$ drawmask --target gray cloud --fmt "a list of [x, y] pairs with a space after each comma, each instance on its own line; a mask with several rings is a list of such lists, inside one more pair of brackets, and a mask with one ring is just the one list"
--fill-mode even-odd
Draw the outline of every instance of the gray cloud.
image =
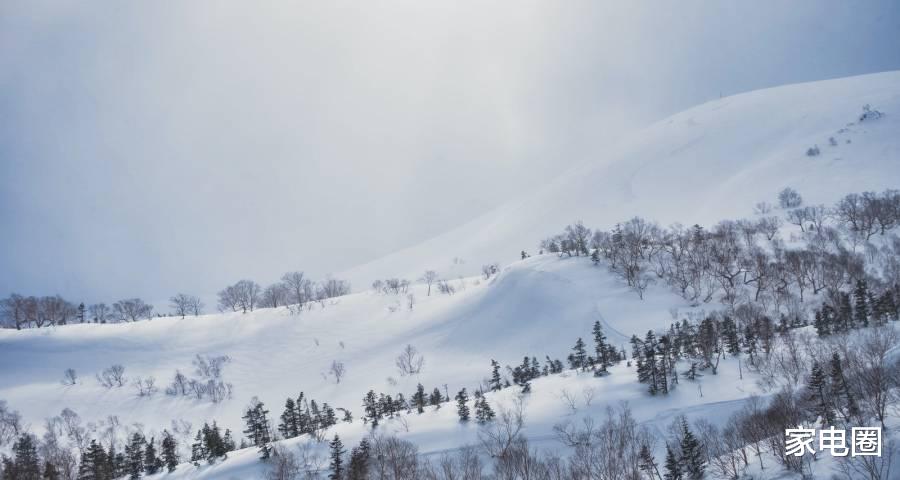
[[320, 277], [436, 235], [552, 177], [556, 172], [581, 161], [602, 161], [603, 150], [626, 130], [715, 97], [768, 86], [900, 68], [900, 6], [895, 2], [664, 2], [303, 2], [5, 2], [0, 8], [0, 196], [4, 243], [0, 258], [0, 292], [53, 293], [93, 302], [137, 294], [159, 302], [177, 291], [207, 294], [243, 276], [269, 282], [287, 269], [304, 269]]

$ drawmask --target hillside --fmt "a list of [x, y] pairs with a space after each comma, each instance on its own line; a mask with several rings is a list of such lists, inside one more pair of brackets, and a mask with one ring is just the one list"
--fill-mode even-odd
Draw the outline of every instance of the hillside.
[[[900, 71], [783, 86], [717, 99], [666, 118], [593, 155], [594, 160], [547, 181], [547, 185], [438, 237], [340, 274], [359, 288], [366, 288], [373, 279], [393, 275], [415, 278], [427, 267], [451, 277], [476, 274], [483, 263], [510, 263], [522, 249], [533, 252], [541, 239], [578, 219], [588, 225], [605, 229], [637, 215], [666, 224], [672, 223], [709, 225], [723, 219], [749, 217], [756, 202], [775, 202], [777, 192], [789, 185], [799, 191], [809, 204], [830, 203], [849, 191], [878, 190], [900, 186], [900, 114], [900, 73]], [[875, 122], [859, 122], [864, 104], [889, 114]], [[816, 144], [822, 153], [811, 157], [805, 153]], [[466, 263], [455, 264], [454, 257]]]
[[[524, 356], [565, 360], [579, 337], [590, 343], [592, 324], [600, 322], [611, 344], [628, 351], [628, 339], [722, 306], [714, 302], [693, 307], [661, 282], [651, 284], [641, 299], [601, 262], [597, 266], [586, 258], [537, 253], [536, 243], [576, 219], [603, 229], [637, 214], [660, 222], [709, 225], [723, 219], [750, 217], [757, 201], [775, 202], [777, 192], [787, 186], [797, 188], [808, 204], [832, 203], [847, 193], [900, 186], [900, 71], [781, 87], [720, 99], [672, 116], [599, 154], [597, 161], [565, 173], [544, 188], [422, 244], [346, 272], [359, 292], [309, 304], [300, 311], [290, 307], [113, 324], [82, 324], [18, 331], [0, 328], [0, 397], [40, 434], [44, 420], [70, 407], [98, 438], [108, 432], [121, 439], [136, 431], [158, 438], [162, 430], [191, 423], [180, 438], [183, 455], [201, 424], [214, 421], [241, 437], [243, 412], [255, 397], [264, 402], [276, 424], [286, 398], [305, 392], [306, 398], [352, 411], [355, 420], [333, 426], [349, 448], [370, 431], [361, 421], [363, 396], [369, 391], [410, 396], [421, 382], [429, 394], [436, 387], [451, 398], [463, 386], [472, 392], [491, 374], [491, 360], [515, 367]], [[534, 445], [556, 448], [553, 426], [562, 421], [601, 416], [627, 401], [636, 420], [659, 439], [679, 414], [721, 425], [753, 395], [768, 395], [737, 356], [723, 358], [718, 373], [687, 382], [667, 395], [650, 397], [644, 384], [636, 382], [636, 366], [624, 361], [611, 368], [611, 375], [599, 377], [570, 370], [536, 379], [523, 408], [528, 423], [524, 435]], [[385, 421], [378, 431], [415, 442], [422, 454], [436, 456], [477, 441], [477, 427], [458, 423], [452, 402], [444, 407]], [[221, 379], [231, 385], [231, 396], [219, 402], [164, 394], [177, 370], [193, 378], [196, 357], [228, 356]], [[186, 463], [165, 478], [261, 478], [264, 470], [252, 448], [232, 453], [225, 463], [197, 468]], [[427, 268], [436, 269], [456, 291], [449, 296], [417, 283], [398, 295], [364, 289], [373, 279], [396, 276], [415, 279]], [[394, 360], [408, 344], [424, 355], [424, 367], [419, 374], [401, 377]], [[95, 376], [115, 363], [124, 367], [127, 380], [109, 389], [101, 386]], [[497, 410], [514, 406], [517, 387], [487, 394]], [[157, 392], [140, 396], [132, 381], [154, 377]], [[500, 261], [500, 272], [488, 279], [474, 275], [483, 263]], [[863, 104], [886, 113], [878, 120], [860, 122]], [[66, 368], [78, 373], [74, 386], [61, 384]], [[347, 368], [340, 379], [329, 372], [334, 361]], [[573, 407], [564, 399], [567, 393], [577, 398]], [[533, 256], [519, 260], [522, 248]], [[292, 439], [284, 443], [293, 446], [304, 440]], [[781, 234], [797, 233], [787, 225]], [[806, 155], [816, 145], [820, 154]]]

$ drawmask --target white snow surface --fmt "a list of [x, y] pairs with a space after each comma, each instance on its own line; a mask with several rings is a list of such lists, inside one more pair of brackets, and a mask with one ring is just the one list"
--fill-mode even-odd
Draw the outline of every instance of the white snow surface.
[[[195, 430], [206, 420], [240, 433], [242, 412], [254, 396], [265, 402], [275, 423], [286, 398], [304, 392], [310, 398], [352, 410], [356, 421], [334, 427], [349, 448], [370, 430], [360, 422], [362, 397], [368, 390], [410, 396], [420, 381], [428, 391], [446, 384], [451, 396], [463, 386], [471, 391], [489, 375], [491, 358], [506, 366], [520, 364], [524, 355], [565, 359], [576, 339], [582, 336], [590, 347], [591, 324], [601, 321], [610, 340], [623, 346], [630, 335], [668, 327], [674, 310], [688, 310], [684, 300], [658, 285], [649, 287], [642, 300], [603, 267], [584, 259], [539, 255], [518, 261], [519, 249], [535, 253], [538, 241], [577, 219], [604, 229], [638, 214], [657, 221], [708, 224], [727, 218], [749, 216], [756, 201], [775, 202], [776, 193], [787, 185], [798, 189], [808, 203], [832, 203], [845, 193], [900, 187], [900, 71], [761, 90], [710, 102], [660, 121], [598, 156], [597, 161], [569, 171], [542, 189], [424, 243], [345, 273], [359, 287], [374, 279], [400, 275], [414, 280], [426, 268], [436, 269], [457, 287], [456, 295], [427, 294], [424, 284], [411, 287], [416, 303], [409, 310], [406, 297], [361, 291], [294, 314], [283, 308], [105, 325], [77, 325], [20, 331], [0, 330], [0, 394], [39, 433], [43, 419], [70, 407], [86, 421], [99, 421], [116, 414], [126, 427], [139, 423], [148, 437], [169, 427], [174, 418], [191, 421]], [[603, 379], [572, 372], [536, 380], [526, 402], [527, 438], [553, 449], [552, 425], [586, 415], [602, 415], [606, 408], [628, 402], [638, 421], [661, 433], [677, 414], [723, 421], [758, 389], [746, 369], [738, 380], [736, 359], [725, 359], [717, 376], [707, 375], [695, 383], [685, 381], [668, 397], [650, 397], [624, 362]], [[223, 377], [235, 386], [233, 398], [217, 404], [162, 394], [140, 398], [133, 386], [105, 389], [93, 377], [110, 364], [122, 364], [130, 378], [154, 376], [162, 390], [178, 369], [192, 376], [191, 360], [197, 354], [231, 356]], [[407, 416], [409, 432], [396, 420], [388, 420], [379, 428], [415, 442], [424, 454], [434, 454], [475, 442], [477, 427], [458, 423], [454, 404]], [[186, 464], [162, 478], [261, 478], [265, 470], [252, 448], [232, 453], [225, 462], [199, 468]], [[416, 377], [400, 377], [393, 361], [407, 343], [415, 346], [425, 357], [424, 371]], [[597, 392], [589, 407], [582, 398], [574, 414], [560, 397], [564, 388], [580, 398], [586, 387]], [[489, 281], [470, 276], [481, 264], [493, 261], [504, 263], [503, 271]], [[495, 409], [511, 404], [516, 388], [487, 394]], [[345, 363], [348, 372], [339, 384], [325, 373], [334, 360]], [[865, 103], [885, 113], [881, 120], [858, 122]], [[61, 385], [64, 369], [73, 367], [80, 377], [76, 386]], [[822, 154], [810, 158], [805, 151], [817, 144]], [[467, 263], [452, 265], [454, 256]]]
[[[758, 201], [777, 204], [777, 193], [788, 185], [800, 192], [807, 204], [831, 203], [846, 193], [900, 187], [900, 71], [797, 84], [749, 92], [708, 102], [662, 120], [595, 154], [593, 160], [567, 171], [538, 190], [514, 200], [440, 236], [337, 275], [363, 290], [375, 279], [390, 276], [417, 278], [426, 268], [438, 271], [448, 278], [479, 273], [481, 265], [494, 262], [506, 264], [518, 258], [519, 250], [536, 251], [540, 240], [560, 231], [565, 225], [581, 219], [589, 227], [607, 229], [636, 215], [667, 225], [672, 223], [709, 225], [724, 219], [749, 217]], [[887, 114], [876, 121], [859, 122], [864, 104]], [[816, 145], [821, 149], [819, 156], [806, 156], [806, 150]]]

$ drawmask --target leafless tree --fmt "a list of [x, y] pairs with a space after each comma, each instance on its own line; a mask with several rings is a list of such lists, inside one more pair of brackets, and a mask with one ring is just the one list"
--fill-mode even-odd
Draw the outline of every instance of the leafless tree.
[[439, 292], [443, 294], [450, 295], [454, 294], [456, 290], [447, 280], [440, 279], [437, 284]]
[[787, 187], [778, 193], [779, 205], [782, 209], [787, 209], [799, 207], [802, 203], [802, 198], [798, 192], [790, 187]]
[[189, 314], [199, 315], [199, 310], [202, 309], [202, 303], [198, 297], [193, 296], [182, 293], [180, 293], [170, 298], [170, 308], [172, 308], [175, 313], [183, 318]]
[[18, 411], [13, 410], [9, 408], [5, 400], [0, 400], [0, 447], [10, 444], [25, 430], [22, 424], [22, 418]]
[[151, 396], [157, 392], [158, 390], [155, 384], [155, 378], [151, 376], [146, 377], [138, 377], [134, 380], [133, 384], [135, 388], [138, 392], [138, 395], [142, 397], [147, 396]]
[[15, 328], [19, 330], [28, 325], [26, 310], [28, 307], [29, 299], [19, 294], [14, 293], [0, 302], [0, 326], [4, 326], [10, 328]]
[[267, 308], [278, 308], [276, 307], [287, 305], [289, 301], [290, 291], [286, 285], [280, 281], [269, 286], [263, 291], [260, 305]]
[[431, 288], [434, 283], [438, 281], [439, 278], [437, 272], [430, 270], [426, 270], [420, 280], [427, 285], [427, 296], [430, 296]]
[[412, 344], [408, 344], [403, 350], [400, 355], [396, 358], [395, 363], [401, 375], [404, 376], [416, 375], [420, 373], [424, 364], [424, 358]]
[[268, 469], [266, 476], [266, 480], [295, 480], [300, 479], [303, 472], [303, 468], [295, 454], [284, 447], [277, 443], [273, 443]]
[[299, 271], [285, 273], [282, 277], [282, 282], [285, 286], [288, 292], [288, 301], [293, 304], [302, 305], [308, 301], [313, 299], [313, 293], [312, 282], [306, 278], [304, 273]]
[[327, 279], [321, 282], [318, 289], [317, 294], [319, 298], [328, 299], [346, 295], [350, 293], [350, 285], [348, 281], [330, 278], [332, 279]]
[[524, 399], [520, 396], [514, 399], [511, 407], [499, 406], [497, 417], [494, 421], [484, 424], [478, 432], [479, 441], [485, 451], [494, 458], [501, 458], [507, 455], [516, 442], [522, 439], [521, 432], [525, 425], [524, 404]]
[[105, 369], [96, 375], [98, 382], [103, 386], [107, 388], [118, 387], [123, 387], [127, 380], [124, 374], [125, 369], [122, 365], [116, 364]]
[[142, 300], [138, 298], [133, 298], [129, 299], [124, 299], [114, 303], [112, 308], [114, 317], [121, 322], [134, 322], [143, 318], [147, 319], [152, 318], [153, 307], [147, 304]]
[[344, 363], [334, 360], [330, 367], [329, 372], [335, 379], [335, 383], [339, 384], [346, 373], [346, 369]]
[[381, 480], [403, 480], [420, 478], [419, 469], [418, 448], [410, 442], [391, 436], [376, 436], [372, 444], [371, 451], [372, 464], [369, 470], [373, 478]]
[[94, 323], [106, 323], [113, 319], [111, 310], [107, 304], [103, 303], [99, 303], [97, 304], [93, 304], [88, 307], [88, 312]]
[[235, 312], [239, 309], [246, 313], [249, 311], [253, 311], [259, 302], [261, 287], [255, 282], [251, 280], [241, 280], [231, 286], [227, 287], [218, 293], [220, 310], [228, 308]]

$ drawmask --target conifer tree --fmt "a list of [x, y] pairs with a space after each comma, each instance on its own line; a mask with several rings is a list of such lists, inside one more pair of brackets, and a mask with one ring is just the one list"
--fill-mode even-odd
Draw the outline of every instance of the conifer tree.
[[191, 446], [191, 457], [190, 461], [196, 465], [199, 465], [199, 460], [207, 458], [207, 453], [205, 449], [205, 444], [202, 429], [198, 429], [197, 433]]
[[584, 341], [580, 338], [578, 338], [572, 352], [569, 356], [570, 367], [573, 369], [580, 369], [584, 370], [587, 366], [587, 358]]
[[492, 359], [491, 361], [492, 371], [490, 382], [490, 387], [492, 391], [500, 391], [501, 387], [500, 365], [497, 361]]
[[364, 420], [371, 422], [372, 428], [376, 428], [381, 417], [381, 413], [379, 409], [377, 399], [374, 391], [370, 390], [364, 398]]
[[436, 407], [436, 408], [440, 408], [440, 405], [443, 401], [443, 397], [439, 389], [435, 387], [429, 398], [429, 404]]
[[271, 433], [269, 427], [268, 412], [265, 408], [263, 403], [254, 399], [253, 404], [247, 409], [243, 418], [245, 420], [246, 426], [244, 433], [251, 441], [253, 445], [258, 447], [260, 452], [260, 458], [264, 460], [270, 458], [271, 448]]
[[648, 477], [653, 478], [654, 474], [658, 478], [660, 478], [660, 474], [658, 469], [658, 465], [649, 449], [648, 445], [645, 443], [641, 445], [639, 453], [639, 466], [640, 470], [645, 472]]
[[358, 446], [352, 449], [349, 463], [347, 471], [347, 480], [369, 480], [370, 448], [368, 438], [363, 438], [360, 442]]
[[412, 398], [414, 404], [419, 414], [424, 413], [424, 407], [426, 404], [426, 397], [423, 385], [420, 382], [417, 386], [417, 389]]
[[[12, 475], [9, 477], [17, 480], [40, 480], [41, 475], [40, 468], [40, 464], [35, 439], [29, 434], [22, 434], [13, 445], [12, 449], [13, 457], [11, 464]], [[4, 474], [9, 476], [9, 473]]]
[[43, 472], [42, 479], [47, 480], [62, 480], [61, 474], [54, 464], [49, 461], [45, 461]]
[[172, 472], [176, 469], [179, 462], [177, 441], [172, 434], [165, 430], [164, 429], [161, 447], [162, 459], [167, 471]]
[[869, 319], [868, 290], [866, 279], [862, 279], [857, 281], [856, 287], [854, 291], [854, 299], [855, 303], [854, 307], [854, 319], [857, 325], [864, 328], [868, 327]]
[[846, 421], [849, 421], [860, 413], [854, 397], [844, 376], [840, 357], [838, 353], [834, 351], [830, 363], [830, 379], [833, 397], [835, 402], [839, 402], [841, 397], [843, 397], [844, 409], [841, 409], [838, 403], [838, 412], [841, 411]]
[[830, 404], [830, 394], [828, 391], [827, 379], [824, 371], [818, 361], [813, 361], [806, 387], [808, 398], [814, 405], [813, 413], [822, 420], [823, 426], [832, 425], [834, 422], [834, 416]]
[[597, 364], [601, 372], [605, 372], [608, 367], [612, 365], [612, 361], [608, 356], [609, 350], [606, 341], [606, 337], [603, 332], [601, 324], [599, 320], [596, 320], [593, 326], [593, 334], [595, 345], [595, 352]]
[[683, 480], [683, 475], [681, 465], [671, 448], [668, 445], [666, 449], [667, 450], [665, 464], [665, 469], [664, 480]]
[[735, 322], [731, 317], [726, 316], [722, 322], [722, 333], [727, 352], [732, 355], [738, 355], [741, 351], [741, 347]]
[[476, 395], [475, 410], [476, 420], [479, 424], [483, 424], [494, 419], [495, 414], [483, 394], [477, 391]]
[[298, 417], [297, 406], [292, 398], [288, 397], [286, 401], [283, 413], [281, 414], [278, 429], [283, 438], [287, 439], [296, 437], [300, 435]]
[[681, 463], [683, 472], [692, 480], [697, 480], [702, 479], [705, 469], [705, 463], [703, 450], [701, 444], [689, 429], [686, 419], [682, 419], [682, 437], [680, 445], [681, 449]]
[[127, 472], [131, 480], [139, 479], [144, 470], [144, 449], [145, 439], [138, 433], [134, 433], [129, 444], [126, 445], [125, 449], [125, 453], [127, 461]]
[[145, 472], [149, 475], [155, 474], [161, 470], [163, 466], [162, 460], [158, 457], [155, 445], [155, 438], [151, 437], [150, 441], [146, 445], [144, 452], [144, 466]]
[[343, 448], [343, 444], [337, 434], [330, 443], [330, 456], [331, 460], [330, 467], [331, 473], [328, 478], [331, 480], [342, 480], [343, 476], [343, 456], [345, 452]]
[[470, 411], [467, 405], [468, 399], [468, 395], [465, 388], [459, 391], [455, 398], [457, 401], [457, 410], [460, 421], [464, 422], [469, 420], [470, 415]]

